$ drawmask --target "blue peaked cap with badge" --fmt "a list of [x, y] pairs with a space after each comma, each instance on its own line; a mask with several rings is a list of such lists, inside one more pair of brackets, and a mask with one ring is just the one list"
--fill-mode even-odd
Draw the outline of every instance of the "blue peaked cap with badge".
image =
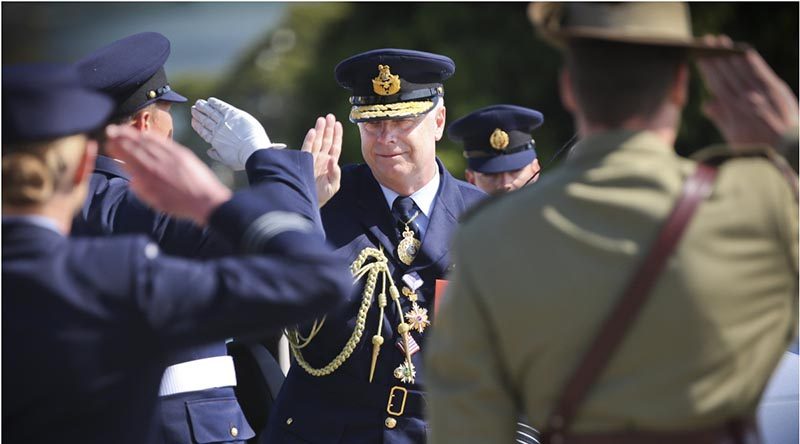
[[335, 67], [335, 79], [341, 86], [352, 91], [350, 102], [353, 106], [350, 115], [351, 122], [358, 122], [404, 118], [422, 115], [433, 109], [444, 94], [443, 82], [455, 73], [455, 62], [446, 56], [419, 51], [389, 48], [372, 50], [345, 59]]
[[462, 143], [464, 147], [464, 155], [467, 159], [469, 169], [486, 174], [491, 174], [517, 170], [531, 163], [537, 156], [535, 149], [535, 142], [531, 135], [531, 131], [543, 124], [544, 116], [538, 111], [518, 106], [502, 104], [486, 107], [475, 111], [453, 122], [448, 129], [448, 137], [453, 141]]
[[118, 117], [130, 115], [150, 104], [159, 100], [173, 102], [186, 102], [187, 99], [170, 88], [164, 68], [165, 63], [170, 53], [170, 41], [161, 34], [153, 32], [144, 32], [121, 39], [95, 51], [76, 62], [77, 66], [88, 85], [112, 96], [117, 104], [114, 116]]
[[16, 65], [2, 66], [2, 144], [44, 141], [70, 135], [90, 132], [103, 126], [112, 112], [115, 103], [108, 97], [85, 86], [75, 66], [59, 64], [22, 64]]

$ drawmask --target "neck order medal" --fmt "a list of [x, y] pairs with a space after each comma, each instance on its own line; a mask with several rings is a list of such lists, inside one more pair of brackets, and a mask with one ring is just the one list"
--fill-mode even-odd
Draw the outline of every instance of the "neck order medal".
[[415, 238], [415, 234], [413, 230], [410, 229], [409, 224], [419, 215], [418, 211], [410, 220], [403, 222], [404, 226], [404, 230], [402, 234], [403, 238], [398, 244], [397, 251], [399, 259], [407, 266], [411, 264], [418, 252], [421, 245], [421, 241]]

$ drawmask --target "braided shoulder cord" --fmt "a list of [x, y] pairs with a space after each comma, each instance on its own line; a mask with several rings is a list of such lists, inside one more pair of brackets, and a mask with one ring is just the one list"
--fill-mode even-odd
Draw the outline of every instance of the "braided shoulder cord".
[[[388, 267], [388, 260], [382, 251], [375, 248], [368, 247], [361, 251], [359, 255], [352, 264], [350, 268], [356, 282], [366, 275], [366, 281], [362, 295], [362, 301], [357, 316], [354, 331], [338, 355], [326, 365], [320, 368], [314, 368], [303, 357], [301, 349], [308, 345], [321, 328], [322, 324], [315, 324], [307, 338], [302, 338], [297, 329], [286, 330], [286, 334], [292, 353], [299, 365], [308, 373], [313, 376], [326, 376], [337, 370], [351, 355], [363, 336], [368, 310], [372, 302], [375, 289], [379, 275], [383, 277], [383, 287], [388, 276], [390, 284], [390, 294], [398, 294]], [[385, 306], [385, 293], [381, 291], [382, 301]], [[374, 259], [374, 262], [366, 263], [370, 259]]]

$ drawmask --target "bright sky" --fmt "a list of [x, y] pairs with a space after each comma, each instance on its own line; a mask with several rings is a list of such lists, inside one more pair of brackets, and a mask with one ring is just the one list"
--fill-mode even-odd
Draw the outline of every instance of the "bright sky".
[[44, 26], [48, 38], [45, 43], [45, 58], [50, 60], [73, 61], [94, 50], [122, 37], [145, 31], [155, 31], [164, 34], [172, 42], [172, 51], [166, 67], [173, 76], [192, 70], [218, 72], [228, 67], [240, 54], [264, 35], [282, 19], [286, 5], [282, 3], [209, 3], [199, 2], [171, 3], [149, 2], [127, 3], [91, 3], [47, 3], [44, 12], [44, 21], [37, 28]]

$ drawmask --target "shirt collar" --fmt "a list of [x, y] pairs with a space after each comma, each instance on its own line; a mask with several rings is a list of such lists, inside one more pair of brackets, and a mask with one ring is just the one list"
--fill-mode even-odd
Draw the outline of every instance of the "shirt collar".
[[64, 235], [59, 228], [57, 224], [53, 219], [39, 215], [11, 215], [2, 217], [2, 223], [23, 223], [36, 226], [42, 228], [58, 233], [60, 235]]
[[[417, 191], [409, 196], [415, 203], [426, 217], [430, 217], [431, 212], [434, 205], [436, 196], [439, 186], [440, 180], [440, 176], [437, 165], [434, 176], [427, 184]], [[379, 184], [390, 210], [391, 209], [395, 199], [400, 195], [381, 184]]]
[[112, 174], [126, 179], [130, 178], [126, 171], [124, 170], [123, 166], [124, 162], [102, 155], [98, 155], [96, 160], [95, 167], [95, 171]]

